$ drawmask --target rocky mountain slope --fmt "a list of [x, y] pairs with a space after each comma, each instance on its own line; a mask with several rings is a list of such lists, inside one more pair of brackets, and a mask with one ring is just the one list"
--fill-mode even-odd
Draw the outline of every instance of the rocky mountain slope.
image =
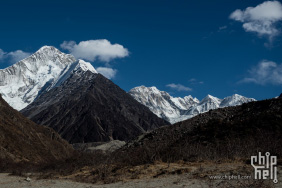
[[251, 98], [247, 98], [237, 94], [232, 95], [232, 96], [221, 99], [208, 95], [200, 101], [196, 98], [194, 98], [190, 95], [183, 98], [179, 97], [174, 97], [170, 96], [167, 92], [158, 90], [156, 87], [151, 87], [139, 86], [141, 87], [136, 87], [130, 90], [129, 94], [139, 102], [147, 107], [154, 113], [158, 116], [170, 122], [170, 123], [174, 123], [191, 118], [201, 113], [209, 111], [211, 109], [215, 109], [230, 106], [234, 106], [253, 101], [256, 99]]
[[139, 103], [128, 94], [112, 82], [100, 74], [96, 74], [88, 71], [73, 74], [59, 86], [52, 89], [39, 96], [36, 100], [21, 111], [27, 117], [39, 124], [45, 125], [53, 128], [65, 139], [72, 143], [105, 141], [116, 140], [129, 140], [147, 131], [158, 128], [169, 123], [153, 114], [147, 107]]
[[49, 128], [36, 124], [25, 117], [20, 113], [12, 108], [4, 101], [0, 94], [0, 166], [7, 165], [10, 163], [20, 162], [39, 163], [45, 163], [63, 159], [70, 157], [74, 149], [64, 140], [53, 130]]
[[0, 70], [0, 93], [7, 102], [14, 108], [18, 110], [25, 108], [22, 112], [30, 118], [38, 123], [52, 127], [70, 142], [108, 141], [114, 139], [127, 140], [137, 135], [169, 123], [159, 118], [144, 106], [135, 101], [130, 95], [126, 93], [113, 83], [98, 73], [91, 64], [81, 60], [77, 60], [71, 55], [62, 53], [57, 49], [51, 46], [44, 46], [30, 56], [7, 68]]
[[[225, 160], [250, 160], [250, 156], [257, 155], [259, 151], [263, 153], [268, 152], [281, 159], [282, 153], [282, 148], [281, 144], [282, 140], [282, 98], [250, 102], [238, 106], [216, 109], [170, 126], [163, 127], [141, 136], [137, 139], [128, 143], [122, 150], [118, 152], [123, 153], [124, 158], [121, 161], [130, 161], [136, 165], [150, 163], [154, 161], [161, 161], [174, 162], [182, 160], [187, 161], [200, 161], [204, 160], [221, 162]], [[133, 156], [144, 154], [139, 159]], [[120, 155], [117, 152], [116, 157]]]
[[76, 60], [73, 56], [69, 54], [65, 54], [61, 52], [57, 49], [51, 46], [45, 46], [40, 48], [37, 52], [13, 65], [4, 69], [0, 69], [0, 94], [2, 94], [3, 99], [9, 103], [12, 107], [18, 110], [22, 109], [32, 102], [41, 94], [61, 84], [65, 80], [67, 79], [71, 72], [72, 72], [79, 68], [84, 71], [89, 70], [95, 73], [97, 73], [90, 63], [87, 63], [81, 60]]

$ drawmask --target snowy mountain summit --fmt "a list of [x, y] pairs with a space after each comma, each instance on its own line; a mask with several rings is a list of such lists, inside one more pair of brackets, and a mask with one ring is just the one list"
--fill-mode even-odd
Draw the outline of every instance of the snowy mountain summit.
[[175, 98], [169, 95], [167, 92], [158, 90], [156, 87], [151, 87], [139, 86], [141, 87], [136, 87], [130, 90], [129, 93], [134, 98], [139, 102], [144, 105], [146, 106], [154, 113], [158, 116], [170, 122], [176, 122], [178, 121], [180, 117], [182, 117], [189, 108], [199, 103], [198, 99], [191, 96], [187, 96], [183, 98]]
[[252, 98], [247, 98], [243, 96], [237, 94], [221, 99], [208, 95], [200, 101], [196, 98], [194, 98], [190, 95], [183, 98], [179, 97], [174, 97], [170, 96], [167, 92], [158, 90], [156, 87], [151, 87], [139, 86], [141, 87], [136, 87], [130, 90], [129, 94], [139, 102], [147, 107], [154, 113], [158, 116], [170, 122], [170, 123], [174, 123], [188, 119], [193, 117], [201, 113], [206, 112], [210, 110], [224, 107], [240, 105], [249, 102], [256, 100]]
[[36, 52], [30, 56], [16, 63], [11, 66], [4, 69], [0, 69], [0, 92], [4, 100], [8, 102], [12, 107], [18, 110], [22, 109], [32, 102], [41, 94], [48, 91], [54, 87], [58, 86], [72, 74], [79, 74], [88, 70], [94, 73], [98, 73], [91, 64], [86, 62], [82, 60], [76, 60], [72, 55], [63, 53], [54, 47], [50, 46], [44, 46]]

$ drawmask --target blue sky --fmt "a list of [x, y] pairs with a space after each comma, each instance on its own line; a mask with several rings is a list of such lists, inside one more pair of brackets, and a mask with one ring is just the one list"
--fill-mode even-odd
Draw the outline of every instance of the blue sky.
[[[134, 87], [142, 85], [149, 86], [155, 86], [161, 90], [165, 90], [174, 96], [180, 96], [191, 95], [200, 99], [209, 94], [222, 98], [236, 93], [258, 99], [272, 98], [282, 93], [282, 48], [281, 44], [282, 34], [281, 26], [282, 16], [281, 2], [277, 1], [270, 2], [255, 0], [201, 0], [197, 1], [183, 0], [122, 0], [80, 1], [76, 0], [22, 1], [9, 0], [1, 3], [0, 10], [0, 68], [4, 68], [10, 65], [20, 58], [36, 51], [44, 45], [51, 45], [56, 47], [64, 52], [73, 53], [83, 58], [85, 54], [81, 54], [83, 41], [90, 45], [96, 45], [95, 40], [106, 39], [110, 52], [105, 52], [108, 56], [96, 49], [97, 56], [92, 57], [86, 56], [86, 60], [91, 61], [95, 68], [102, 67], [113, 71], [111, 80], [127, 91]], [[61, 46], [65, 40], [68, 46]]]

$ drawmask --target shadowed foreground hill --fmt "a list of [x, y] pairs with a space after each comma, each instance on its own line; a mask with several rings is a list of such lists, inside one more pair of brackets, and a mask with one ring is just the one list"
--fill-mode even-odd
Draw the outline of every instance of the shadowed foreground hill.
[[10, 163], [20, 162], [37, 163], [45, 163], [50, 162], [55, 160], [59, 160], [67, 158], [71, 156], [73, 152], [73, 148], [54, 131], [52, 129], [36, 124], [25, 117], [20, 113], [12, 108], [4, 101], [0, 94], [0, 166], [6, 165]]
[[141, 136], [138, 139], [127, 144], [121, 152], [126, 156], [124, 160], [132, 163], [133, 165], [143, 163], [151, 162], [158, 160], [174, 162], [180, 160], [188, 161], [211, 160], [219, 160], [250, 159], [250, 155], [257, 155], [259, 151], [263, 153], [268, 152], [272, 155], [276, 155], [282, 159], [282, 98], [246, 103], [240, 106], [224, 108], [215, 110], [211, 110], [207, 113], [201, 114], [193, 118], [170, 126], [164, 127]]
[[70, 76], [62, 85], [51, 90], [39, 96], [36, 100], [21, 111], [27, 117], [37, 123], [51, 127], [61, 135], [65, 139], [71, 143], [94, 142], [116, 140], [129, 140], [148, 131], [158, 128], [169, 123], [153, 114], [147, 107], [141, 104], [134, 99], [127, 93], [111, 81], [100, 74], [95, 74], [89, 71], [82, 74], [77, 73]]

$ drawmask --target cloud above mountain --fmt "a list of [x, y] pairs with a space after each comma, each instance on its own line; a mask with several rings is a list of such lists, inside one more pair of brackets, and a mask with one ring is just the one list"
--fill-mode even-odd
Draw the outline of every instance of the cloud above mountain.
[[16, 62], [17, 62], [31, 55], [31, 53], [22, 51], [23, 50], [15, 50], [17, 51], [10, 52], [6, 55], [10, 56], [11, 60], [11, 61]]
[[10, 52], [6, 52], [1, 49], [0, 50], [0, 61], [3, 62], [4, 60], [9, 62], [10, 63], [15, 63], [31, 55], [31, 53], [22, 51], [23, 50], [18, 50]]
[[0, 51], [0, 60], [2, 60], [4, 58], [5, 54], [5, 53], [1, 48]]
[[239, 82], [242, 83], [253, 83], [261, 85], [271, 84], [276, 85], [282, 85], [282, 64], [278, 64], [272, 61], [264, 60], [263, 60], [254, 67], [253, 68], [249, 70], [249, 75]]
[[97, 70], [97, 72], [103, 75], [107, 78], [110, 79], [114, 78], [117, 72], [117, 71], [118, 70], [107, 67], [99, 67], [95, 70]]
[[204, 84], [204, 82], [202, 81], [200, 81], [194, 78], [192, 78], [188, 80], [189, 83], [194, 85], [197, 84]]
[[167, 84], [166, 87], [168, 87], [174, 90], [181, 91], [191, 91], [192, 89], [181, 84], [180, 84], [170, 83], [172, 84]]
[[279, 34], [280, 32], [277, 27], [277, 23], [282, 20], [282, 4], [278, 1], [266, 1], [261, 4], [260, 4], [255, 7], [248, 7], [244, 10], [238, 9], [231, 13], [230, 18], [236, 21], [242, 22], [243, 24], [242, 26], [246, 32], [251, 32], [255, 33], [259, 36], [267, 36], [270, 40], [275, 36]]
[[67, 50], [73, 55], [77, 58], [79, 58], [87, 60], [93, 62], [98, 59], [99, 60], [104, 62], [108, 62], [114, 59], [119, 58], [123, 58], [129, 55], [129, 51], [121, 45], [119, 44], [111, 44], [109, 40], [104, 39], [100, 39], [98, 40], [94, 40], [82, 41], [77, 44], [75, 41], [65, 41], [59, 46], [63, 49]]

